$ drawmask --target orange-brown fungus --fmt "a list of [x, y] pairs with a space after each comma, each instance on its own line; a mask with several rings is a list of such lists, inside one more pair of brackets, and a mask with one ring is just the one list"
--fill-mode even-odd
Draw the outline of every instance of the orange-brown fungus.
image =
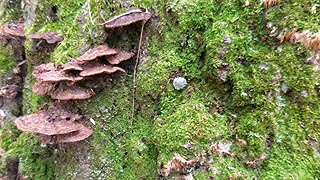
[[147, 12], [144, 12], [139, 9], [137, 9], [119, 15], [101, 24], [105, 26], [105, 28], [115, 28], [129, 25], [130, 24], [135, 23], [139, 21], [146, 21], [151, 18], [151, 14]]

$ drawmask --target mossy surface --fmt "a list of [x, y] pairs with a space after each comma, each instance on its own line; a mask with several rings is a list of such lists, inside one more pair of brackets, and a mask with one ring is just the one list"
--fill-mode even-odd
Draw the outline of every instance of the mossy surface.
[[[269, 37], [269, 30], [265, 26], [270, 20], [277, 28], [290, 30], [294, 28], [317, 30], [319, 11], [312, 15], [309, 10], [313, 5], [318, 6], [317, 2], [312, 0], [304, 0], [300, 3], [288, 1], [283, 1], [268, 9], [253, 1], [246, 5], [245, 1], [214, 1], [200, 0], [178, 1], [137, 1], [132, 4], [122, 1], [113, 3], [102, 1], [90, 1], [90, 12], [86, 1], [54, 1], [39, 2], [35, 21], [28, 27], [27, 32], [45, 32], [51, 30], [58, 32], [66, 37], [50, 56], [52, 62], [61, 63], [80, 54], [91, 46], [102, 44], [109, 40], [112, 46], [127, 49], [132, 46], [137, 46], [139, 32], [120, 30], [119, 41], [99, 26], [92, 25], [101, 23], [111, 16], [124, 11], [124, 7], [139, 6], [154, 10], [154, 17], [159, 16], [147, 24], [143, 44], [143, 54], [137, 75], [134, 116], [132, 120], [132, 91], [133, 61], [121, 65], [127, 70], [127, 74], [114, 79], [110, 85], [96, 90], [96, 96], [79, 104], [78, 111], [85, 116], [83, 123], [94, 129], [94, 134], [84, 142], [45, 147], [41, 147], [34, 136], [23, 132], [16, 140], [2, 139], [3, 149], [21, 157], [21, 171], [30, 178], [39, 179], [76, 179], [82, 177], [89, 179], [156, 179], [163, 166], [177, 153], [189, 160], [202, 156], [207, 156], [206, 163], [208, 167], [201, 167], [192, 171], [194, 179], [207, 179], [211, 177], [218, 179], [316, 179], [320, 177], [319, 143], [320, 129], [319, 73], [314, 70], [314, 65], [304, 63], [311, 52], [298, 44], [290, 43], [281, 44], [273, 37]], [[31, 106], [25, 106], [25, 112], [30, 113], [35, 111], [46, 101], [31, 93], [32, 78], [29, 71], [29, 89], [25, 88], [26, 94], [25, 102], [31, 102]], [[211, 142], [230, 141], [233, 156], [210, 154], [209, 149]], [[172, 80], [178, 76], [184, 76], [189, 83], [183, 90], [175, 90], [172, 85]], [[26, 42], [27, 52], [31, 50], [32, 43]], [[256, 166], [251, 168], [247, 162], [254, 162]], [[129, 28], [139, 31], [138, 25]], [[225, 41], [227, 36], [232, 41]]]
[[12, 68], [15, 66], [16, 62], [15, 62], [12, 48], [9, 46], [5, 47], [0, 47], [0, 76], [11, 74]]
[[4, 0], [0, 2], [0, 15], [1, 19], [0, 20], [0, 24], [2, 24], [6, 22], [21, 22], [23, 19], [23, 12], [21, 8], [20, 9], [21, 2], [18, 0]]

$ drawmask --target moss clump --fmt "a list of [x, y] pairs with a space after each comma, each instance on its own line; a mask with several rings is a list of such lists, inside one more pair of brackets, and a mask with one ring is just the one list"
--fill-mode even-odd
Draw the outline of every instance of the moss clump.
[[[259, 179], [297, 179], [315, 179], [319, 178], [320, 167], [319, 164], [319, 158], [308, 155], [301, 153], [297, 150], [291, 151], [293, 150], [283, 145], [277, 143], [272, 149], [272, 152], [269, 159], [263, 164], [263, 168], [260, 174]], [[302, 152], [304, 150], [301, 148]]]
[[11, 148], [8, 147], [17, 140], [16, 139], [20, 134], [18, 130], [15, 126], [15, 125], [10, 123], [6, 123], [2, 128], [1, 126], [0, 133], [0, 148], [6, 151], [7, 151]]
[[30, 133], [23, 133], [18, 137], [17, 137], [16, 141], [9, 146], [10, 150], [6, 153], [10, 154], [15, 155], [19, 157], [19, 171], [25, 176], [29, 179], [54, 179], [55, 167], [55, 155], [50, 152], [49, 148], [41, 147], [39, 142], [37, 138]]
[[20, 2], [7, 0], [5, 0], [0, 2], [0, 24], [10, 21], [8, 22], [13, 21], [17, 22], [22, 21], [22, 14], [23, 14], [22, 10], [20, 6]]
[[[319, 20], [319, 12], [318, 10], [319, 6], [319, 2], [312, 0], [302, 0], [298, 2], [296, 2], [284, 1], [266, 10], [266, 20], [270, 21], [276, 27], [277, 27], [282, 30], [282, 29], [287, 30], [292, 30], [295, 28], [302, 30], [310, 29], [312, 31], [318, 31], [318, 27], [314, 25], [318, 24]], [[312, 11], [313, 5], [316, 9], [315, 13]]]
[[10, 74], [10, 73], [15, 65], [14, 54], [12, 48], [8, 46], [9, 47], [0, 47], [0, 75]]
[[[156, 121], [155, 132], [154, 136], [155, 136], [156, 145], [159, 152], [159, 156], [158, 160], [163, 163], [167, 161], [173, 157], [174, 153], [179, 153], [185, 155], [191, 155], [191, 157], [195, 156], [198, 154], [205, 154], [208, 150], [211, 142], [225, 138], [227, 138], [227, 123], [226, 117], [217, 114], [213, 115], [209, 114], [207, 110], [202, 103], [196, 101], [187, 102], [176, 107], [171, 107], [174, 111], [167, 115], [160, 116]], [[191, 150], [183, 146], [186, 144], [191, 144]]]

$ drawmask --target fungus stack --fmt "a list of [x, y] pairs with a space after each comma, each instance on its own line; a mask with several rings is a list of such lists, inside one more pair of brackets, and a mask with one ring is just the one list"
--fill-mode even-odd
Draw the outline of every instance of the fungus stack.
[[62, 65], [56, 65], [52, 63], [43, 64], [36, 67], [32, 74], [36, 78], [36, 82], [33, 88], [33, 93], [44, 95], [49, 95], [52, 99], [63, 100], [73, 100], [88, 99], [94, 95], [93, 86], [88, 82], [99, 79], [105, 80], [112, 77], [109, 76], [117, 72], [125, 73], [125, 70], [119, 67], [115, 66], [121, 62], [129, 59], [135, 54], [130, 52], [125, 52], [113, 49], [105, 45], [101, 45], [94, 48], [90, 49], [81, 56], [76, 59], [72, 59], [64, 64]]
[[[39, 137], [39, 140], [43, 143], [51, 144], [56, 143], [80, 141], [88, 137], [92, 134], [92, 130], [76, 122], [81, 118], [79, 115], [70, 113], [66, 110], [62, 103], [74, 100], [81, 100], [90, 98], [95, 94], [93, 90], [97, 85], [101, 85], [101, 82], [107, 82], [112, 79], [114, 74], [118, 72], [125, 73], [125, 70], [118, 66], [122, 62], [131, 59], [135, 54], [131, 52], [121, 51], [110, 47], [106, 45], [100, 45], [90, 49], [79, 57], [70, 59], [69, 61], [61, 65], [57, 65], [53, 63], [42, 64], [34, 68], [33, 75], [36, 80], [31, 92], [41, 95], [46, 95], [59, 101], [47, 104], [36, 113], [20, 117], [14, 120], [19, 130], [32, 132]], [[106, 28], [115, 28], [125, 26], [140, 21], [147, 21], [151, 16], [151, 14], [140, 10], [134, 10], [115, 17], [108, 21], [102, 24]], [[27, 36], [27, 37], [39, 43], [45, 42], [49, 45], [55, 45], [64, 39], [54, 32], [49, 32], [45, 34], [34, 33]], [[4, 32], [13, 34], [8, 30], [19, 30], [20, 26], [15, 27], [4, 27]]]

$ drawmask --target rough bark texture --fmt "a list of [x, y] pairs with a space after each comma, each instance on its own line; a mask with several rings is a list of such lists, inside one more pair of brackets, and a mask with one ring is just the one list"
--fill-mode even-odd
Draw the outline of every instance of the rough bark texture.
[[[318, 32], [320, 21], [319, 3], [313, 0], [289, 1], [264, 0], [261, 4], [251, 0], [234, 1], [230, 0], [212, 0], [158, 1], [144, 0], [140, 1], [76, 0], [17, 0], [12, 1], [6, 0], [0, 2], [0, 24], [25, 22], [25, 34], [55, 32], [65, 38], [56, 46], [30, 40], [0, 40], [0, 89], [9, 84], [17, 84], [16, 96], [12, 99], [0, 96], [0, 179], [165, 179], [315, 179], [320, 178], [320, 163], [319, 142], [320, 132], [319, 59], [318, 50], [293, 41], [280, 42], [276, 37], [283, 32], [302, 32], [309, 29], [311, 34]], [[123, 27], [105, 30], [100, 24], [116, 15], [137, 7], [142, 7], [153, 13], [152, 17], [146, 24], [142, 40], [141, 56], [136, 76], [135, 88], [133, 84], [135, 58], [119, 64], [127, 73], [115, 77], [110, 81], [96, 87], [95, 94], [91, 99], [75, 102], [70, 106], [72, 111], [85, 117], [81, 123], [93, 129], [95, 133], [89, 138], [80, 142], [49, 145], [40, 144], [35, 135], [19, 131], [13, 123], [16, 117], [36, 112], [42, 105], [53, 100], [32, 93], [32, 87], [35, 81], [31, 74], [35, 65], [51, 62], [61, 64], [72, 58], [77, 58], [87, 50], [99, 45], [106, 44], [113, 48], [137, 52], [142, 22]], [[176, 90], [172, 84], [174, 77], [185, 77], [187, 84], [182, 90]], [[171, 171], [166, 170], [176, 156], [186, 162], [198, 161], [194, 164], [180, 163], [179, 167]], [[132, 112], [133, 95], [135, 104]], [[102, 82], [92, 81], [92, 85]]]

